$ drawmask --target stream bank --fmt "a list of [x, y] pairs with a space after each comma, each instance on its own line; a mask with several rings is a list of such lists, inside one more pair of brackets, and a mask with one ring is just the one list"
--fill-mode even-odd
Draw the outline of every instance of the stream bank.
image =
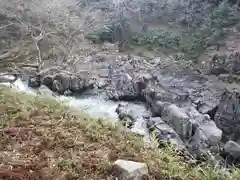
[[[170, 57], [163, 62], [156, 59], [146, 59], [142, 57], [128, 55], [124, 56], [102, 54], [89, 57], [82, 61], [75, 64], [75, 70], [66, 68], [60, 71], [58, 67], [47, 67], [39, 74], [40, 78], [40, 82], [39, 86], [48, 88], [49, 94], [56, 93], [58, 98], [68, 100], [70, 106], [80, 107], [88, 112], [93, 116], [103, 116], [113, 120], [120, 119], [124, 124], [135, 132], [144, 136], [148, 136], [150, 132], [154, 132], [159, 141], [165, 141], [173, 144], [179, 149], [186, 150], [197, 159], [201, 159], [203, 155], [215, 163], [220, 162], [225, 165], [224, 160], [227, 151], [227, 156], [232, 154], [231, 146], [223, 146], [231, 140], [238, 144], [237, 134], [239, 133], [236, 128], [230, 132], [226, 127], [232, 127], [228, 119], [235, 119], [235, 109], [232, 110], [233, 113], [226, 118], [224, 118], [229, 111], [220, 110], [227, 105], [231, 108], [231, 104], [236, 96], [232, 93], [240, 89], [237, 84], [229, 84], [219, 81], [216, 76], [205, 76], [195, 73], [188, 69], [179, 68]], [[26, 79], [23, 89], [28, 90], [28, 86], [36, 87], [35, 84], [37, 78], [31, 75]], [[221, 158], [220, 154], [225, 154]], [[18, 83], [23, 81], [17, 80]]]

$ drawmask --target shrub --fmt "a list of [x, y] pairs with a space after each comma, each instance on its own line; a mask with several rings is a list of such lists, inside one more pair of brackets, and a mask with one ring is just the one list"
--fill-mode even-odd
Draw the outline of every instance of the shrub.
[[209, 47], [211, 46], [218, 45], [220, 41], [224, 40], [225, 34], [224, 29], [222, 28], [231, 26], [239, 22], [239, 18], [238, 14], [228, 3], [224, 1], [211, 12], [209, 16], [203, 24], [194, 30], [193, 29], [192, 33], [188, 34], [188, 38], [184, 38], [186, 39], [181, 45], [180, 50], [185, 53], [191, 58], [196, 58], [202, 53]]
[[159, 28], [157, 29], [148, 30], [146, 33], [138, 35], [133, 38], [133, 42], [137, 44], [138, 45], [142, 45], [147, 46], [151, 48], [157, 48], [166, 49], [175, 50], [179, 47], [181, 39], [181, 37], [180, 36], [170, 32], [166, 31], [162, 29]]

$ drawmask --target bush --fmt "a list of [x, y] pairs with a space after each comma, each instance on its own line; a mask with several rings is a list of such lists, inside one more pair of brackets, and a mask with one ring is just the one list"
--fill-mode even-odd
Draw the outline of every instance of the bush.
[[[218, 46], [220, 42], [224, 39], [225, 35], [224, 28], [235, 25], [239, 22], [240, 18], [239, 13], [236, 8], [232, 6], [226, 1], [222, 1], [218, 6], [216, 3], [206, 5], [206, 3], [197, 9], [201, 8], [206, 7], [205, 13], [203, 19], [196, 22], [191, 22], [194, 24], [189, 24], [191, 19], [195, 21], [197, 20], [195, 16], [198, 14], [196, 9], [195, 14], [187, 14], [188, 21], [186, 21], [188, 27], [188, 31], [181, 35], [177, 35], [174, 33], [160, 29], [155, 29], [149, 30], [145, 33], [141, 33], [133, 38], [133, 43], [139, 45], [150, 47], [151, 49], [155, 48], [159, 48], [161, 50], [170, 50], [170, 52], [176, 51], [177, 52], [183, 52], [189, 59], [196, 58], [205, 51], [208, 47], [213, 46]], [[199, 1], [197, 0], [188, 5], [190, 6], [198, 7]], [[186, 18], [185, 16], [182, 18]]]
[[181, 39], [181, 37], [180, 36], [170, 32], [166, 31], [162, 29], [158, 28], [159, 29], [154, 29], [150, 30], [143, 34], [138, 35], [133, 38], [133, 42], [138, 45], [142, 45], [147, 46], [151, 48], [157, 48], [166, 49], [175, 50], [179, 47]]
[[188, 34], [188, 38], [184, 38], [187, 39], [181, 45], [180, 50], [185, 53], [191, 58], [196, 58], [208, 48], [208, 47], [217, 45], [224, 39], [225, 35], [225, 33], [223, 29], [224, 27], [228, 27], [236, 24], [239, 22], [240, 16], [237, 15], [240, 14], [233, 9], [228, 3], [224, 1], [211, 12], [209, 16], [203, 24], [194, 30], [193, 29], [192, 33]]

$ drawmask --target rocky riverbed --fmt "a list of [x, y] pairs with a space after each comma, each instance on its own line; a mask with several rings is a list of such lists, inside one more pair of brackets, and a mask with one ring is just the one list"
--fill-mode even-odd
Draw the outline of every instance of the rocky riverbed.
[[197, 159], [204, 157], [211, 158], [215, 157], [214, 162], [223, 162], [226, 157], [228, 165], [237, 162], [240, 155], [240, 131], [238, 127], [240, 124], [238, 113], [239, 101], [239, 91], [240, 87], [236, 84], [219, 81], [216, 76], [206, 76], [198, 74], [188, 69], [180, 68], [174, 63], [171, 57], [162, 61], [158, 59], [149, 59], [141, 57], [126, 55], [109, 55], [101, 52], [94, 55], [90, 55], [82, 61], [78, 61], [72, 66], [58, 67], [60, 66], [46, 66], [39, 74], [30, 69], [23, 69], [27, 74], [22, 78], [28, 87], [37, 88], [45, 86], [49, 94], [53, 94], [62, 98], [71, 97], [70, 105], [78, 106], [86, 110], [92, 115], [104, 116], [111, 119], [119, 119], [129, 128], [133, 131], [144, 136], [153, 131], [159, 140], [173, 144], [178, 148], [188, 152]]

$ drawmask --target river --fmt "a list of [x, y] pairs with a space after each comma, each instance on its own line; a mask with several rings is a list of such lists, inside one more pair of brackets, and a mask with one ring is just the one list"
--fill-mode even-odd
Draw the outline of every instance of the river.
[[[148, 110], [143, 103], [139, 102], [128, 102], [120, 101], [114, 102], [116, 101], [107, 100], [105, 94], [101, 91], [96, 90], [92, 90], [92, 91], [84, 93], [78, 96], [72, 97], [74, 96], [53, 96], [57, 99], [66, 102], [69, 107], [79, 108], [79, 111], [82, 110], [87, 113], [93, 117], [103, 117], [109, 119], [114, 122], [119, 120], [116, 111], [117, 106], [121, 103], [122, 104], [127, 104], [130, 111], [137, 117], [135, 122], [131, 130], [131, 131], [144, 136], [148, 135], [148, 131], [146, 126], [146, 122], [143, 117], [152, 113]], [[21, 80], [22, 79], [17, 79], [14, 83], [10, 84], [11, 83], [0, 83], [6, 86], [11, 87], [21, 92], [30, 94], [36, 96], [39, 92], [43, 94], [47, 92], [48, 94], [52, 92], [46, 87], [44, 86], [38, 89], [33, 89], [28, 87], [27, 83]], [[8, 76], [9, 79], [12, 79], [13, 77]]]

